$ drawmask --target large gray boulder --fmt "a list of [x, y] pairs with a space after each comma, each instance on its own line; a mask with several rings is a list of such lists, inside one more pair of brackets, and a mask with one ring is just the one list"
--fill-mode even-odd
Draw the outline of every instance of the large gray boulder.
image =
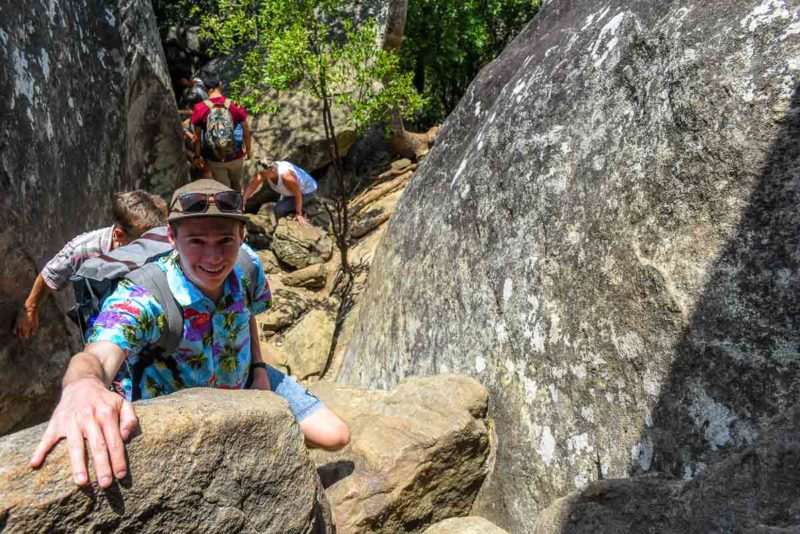
[[110, 224], [108, 194], [114, 191], [141, 187], [167, 194], [182, 180], [186, 171], [182, 158], [180, 125], [166, 72], [150, 3], [142, 0], [101, 3], [73, 0], [57, 3], [36, 1], [4, 5], [0, 19], [0, 55], [6, 59], [6, 68], [0, 69], [1, 114], [0, 187], [0, 246], [4, 252], [0, 278], [0, 434], [44, 416], [52, 407], [68, 357], [79, 347], [78, 338], [64, 314], [70, 303], [68, 292], [47, 300], [40, 312], [41, 328], [31, 343], [23, 344], [11, 335], [11, 328], [38, 270], [70, 239], [79, 233]]
[[161, 398], [134, 404], [142, 431], [128, 443], [129, 476], [105, 491], [95, 485], [85, 490], [73, 484], [65, 442], [58, 444], [41, 469], [33, 471], [27, 463], [44, 430], [44, 424], [0, 439], [0, 526], [8, 532], [244, 532], [313, 534], [333, 532], [330, 511], [315, 469], [305, 449], [304, 439], [285, 401], [272, 393], [253, 391], [225, 391], [202, 388], [186, 390]]
[[595, 481], [582, 490], [557, 500], [540, 515], [534, 528], [536, 534], [619, 532], [639, 533], [643, 532], [684, 534], [689, 533], [743, 532], [782, 533], [800, 532], [800, 406], [795, 406], [786, 413], [778, 416], [759, 438], [755, 446], [734, 454], [714, 465], [692, 480], [678, 480], [649, 475], [642, 475], [627, 479]]
[[501, 56], [481, 72], [440, 132], [437, 142], [404, 194], [378, 252], [339, 380], [353, 384], [390, 387], [405, 375], [459, 372], [475, 376], [489, 389], [499, 442], [496, 466], [473, 511], [514, 532], [528, 531], [536, 514], [551, 501], [598, 478], [625, 477], [633, 470], [691, 478], [733, 451], [753, 444], [769, 418], [795, 402], [800, 392], [800, 253], [800, 198], [800, 102], [795, 87], [800, 66], [800, 5], [766, 1], [578, 1], [548, 3]]

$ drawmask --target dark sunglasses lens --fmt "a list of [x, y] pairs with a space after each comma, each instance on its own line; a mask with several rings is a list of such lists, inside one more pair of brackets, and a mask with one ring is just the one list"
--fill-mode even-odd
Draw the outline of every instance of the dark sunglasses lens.
[[218, 209], [224, 212], [236, 212], [241, 211], [242, 198], [240, 193], [233, 191], [226, 191], [215, 194], [215, 202]]
[[206, 211], [208, 204], [208, 195], [201, 193], [188, 193], [179, 197], [183, 213], [201, 213]]

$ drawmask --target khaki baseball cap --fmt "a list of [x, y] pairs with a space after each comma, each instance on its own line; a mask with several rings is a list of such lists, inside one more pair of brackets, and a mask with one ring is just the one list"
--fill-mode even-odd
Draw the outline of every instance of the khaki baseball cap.
[[[250, 220], [242, 213], [242, 201], [241, 194], [219, 182], [209, 179], [201, 179], [190, 183], [176, 190], [173, 194], [170, 204], [168, 222], [173, 222], [190, 218], [207, 217], [217, 217], [233, 219], [243, 222]], [[184, 203], [179, 199], [188, 195], [198, 195], [197, 201], [202, 203], [202, 194], [207, 196], [207, 205], [205, 211], [184, 212]], [[216, 199], [212, 200], [213, 196], [223, 192], [235, 193], [238, 197], [238, 206], [233, 210], [221, 210]]]

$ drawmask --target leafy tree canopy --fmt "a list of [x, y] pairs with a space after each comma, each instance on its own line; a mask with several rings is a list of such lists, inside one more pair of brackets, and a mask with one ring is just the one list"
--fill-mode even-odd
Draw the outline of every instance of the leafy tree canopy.
[[441, 122], [454, 108], [481, 68], [500, 54], [513, 38], [535, 14], [542, 0], [409, 0], [405, 37], [402, 50], [403, 67], [414, 71], [414, 80], [417, 90], [430, 97], [421, 121], [425, 125]]
[[[201, 14], [201, 36], [207, 39], [216, 55], [228, 55], [235, 52], [241, 55], [241, 74], [230, 85], [231, 94], [256, 113], [274, 110], [275, 103], [265, 98], [270, 90], [301, 89], [323, 101], [348, 106], [351, 123], [360, 129], [387, 117], [393, 109], [398, 109], [406, 116], [410, 116], [421, 108], [424, 102], [414, 89], [411, 73], [401, 74], [399, 56], [382, 50], [378, 45], [378, 25], [371, 19], [356, 28], [340, 9], [338, 0], [213, 0], [214, 7]], [[331, 27], [342, 30], [332, 34]]]

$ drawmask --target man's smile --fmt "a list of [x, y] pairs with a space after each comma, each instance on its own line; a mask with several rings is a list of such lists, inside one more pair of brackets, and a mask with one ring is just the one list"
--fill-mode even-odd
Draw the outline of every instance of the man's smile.
[[224, 265], [220, 265], [219, 267], [213, 268], [200, 265], [198, 268], [203, 271], [209, 274], [213, 275], [217, 275], [221, 273], [224, 269]]

